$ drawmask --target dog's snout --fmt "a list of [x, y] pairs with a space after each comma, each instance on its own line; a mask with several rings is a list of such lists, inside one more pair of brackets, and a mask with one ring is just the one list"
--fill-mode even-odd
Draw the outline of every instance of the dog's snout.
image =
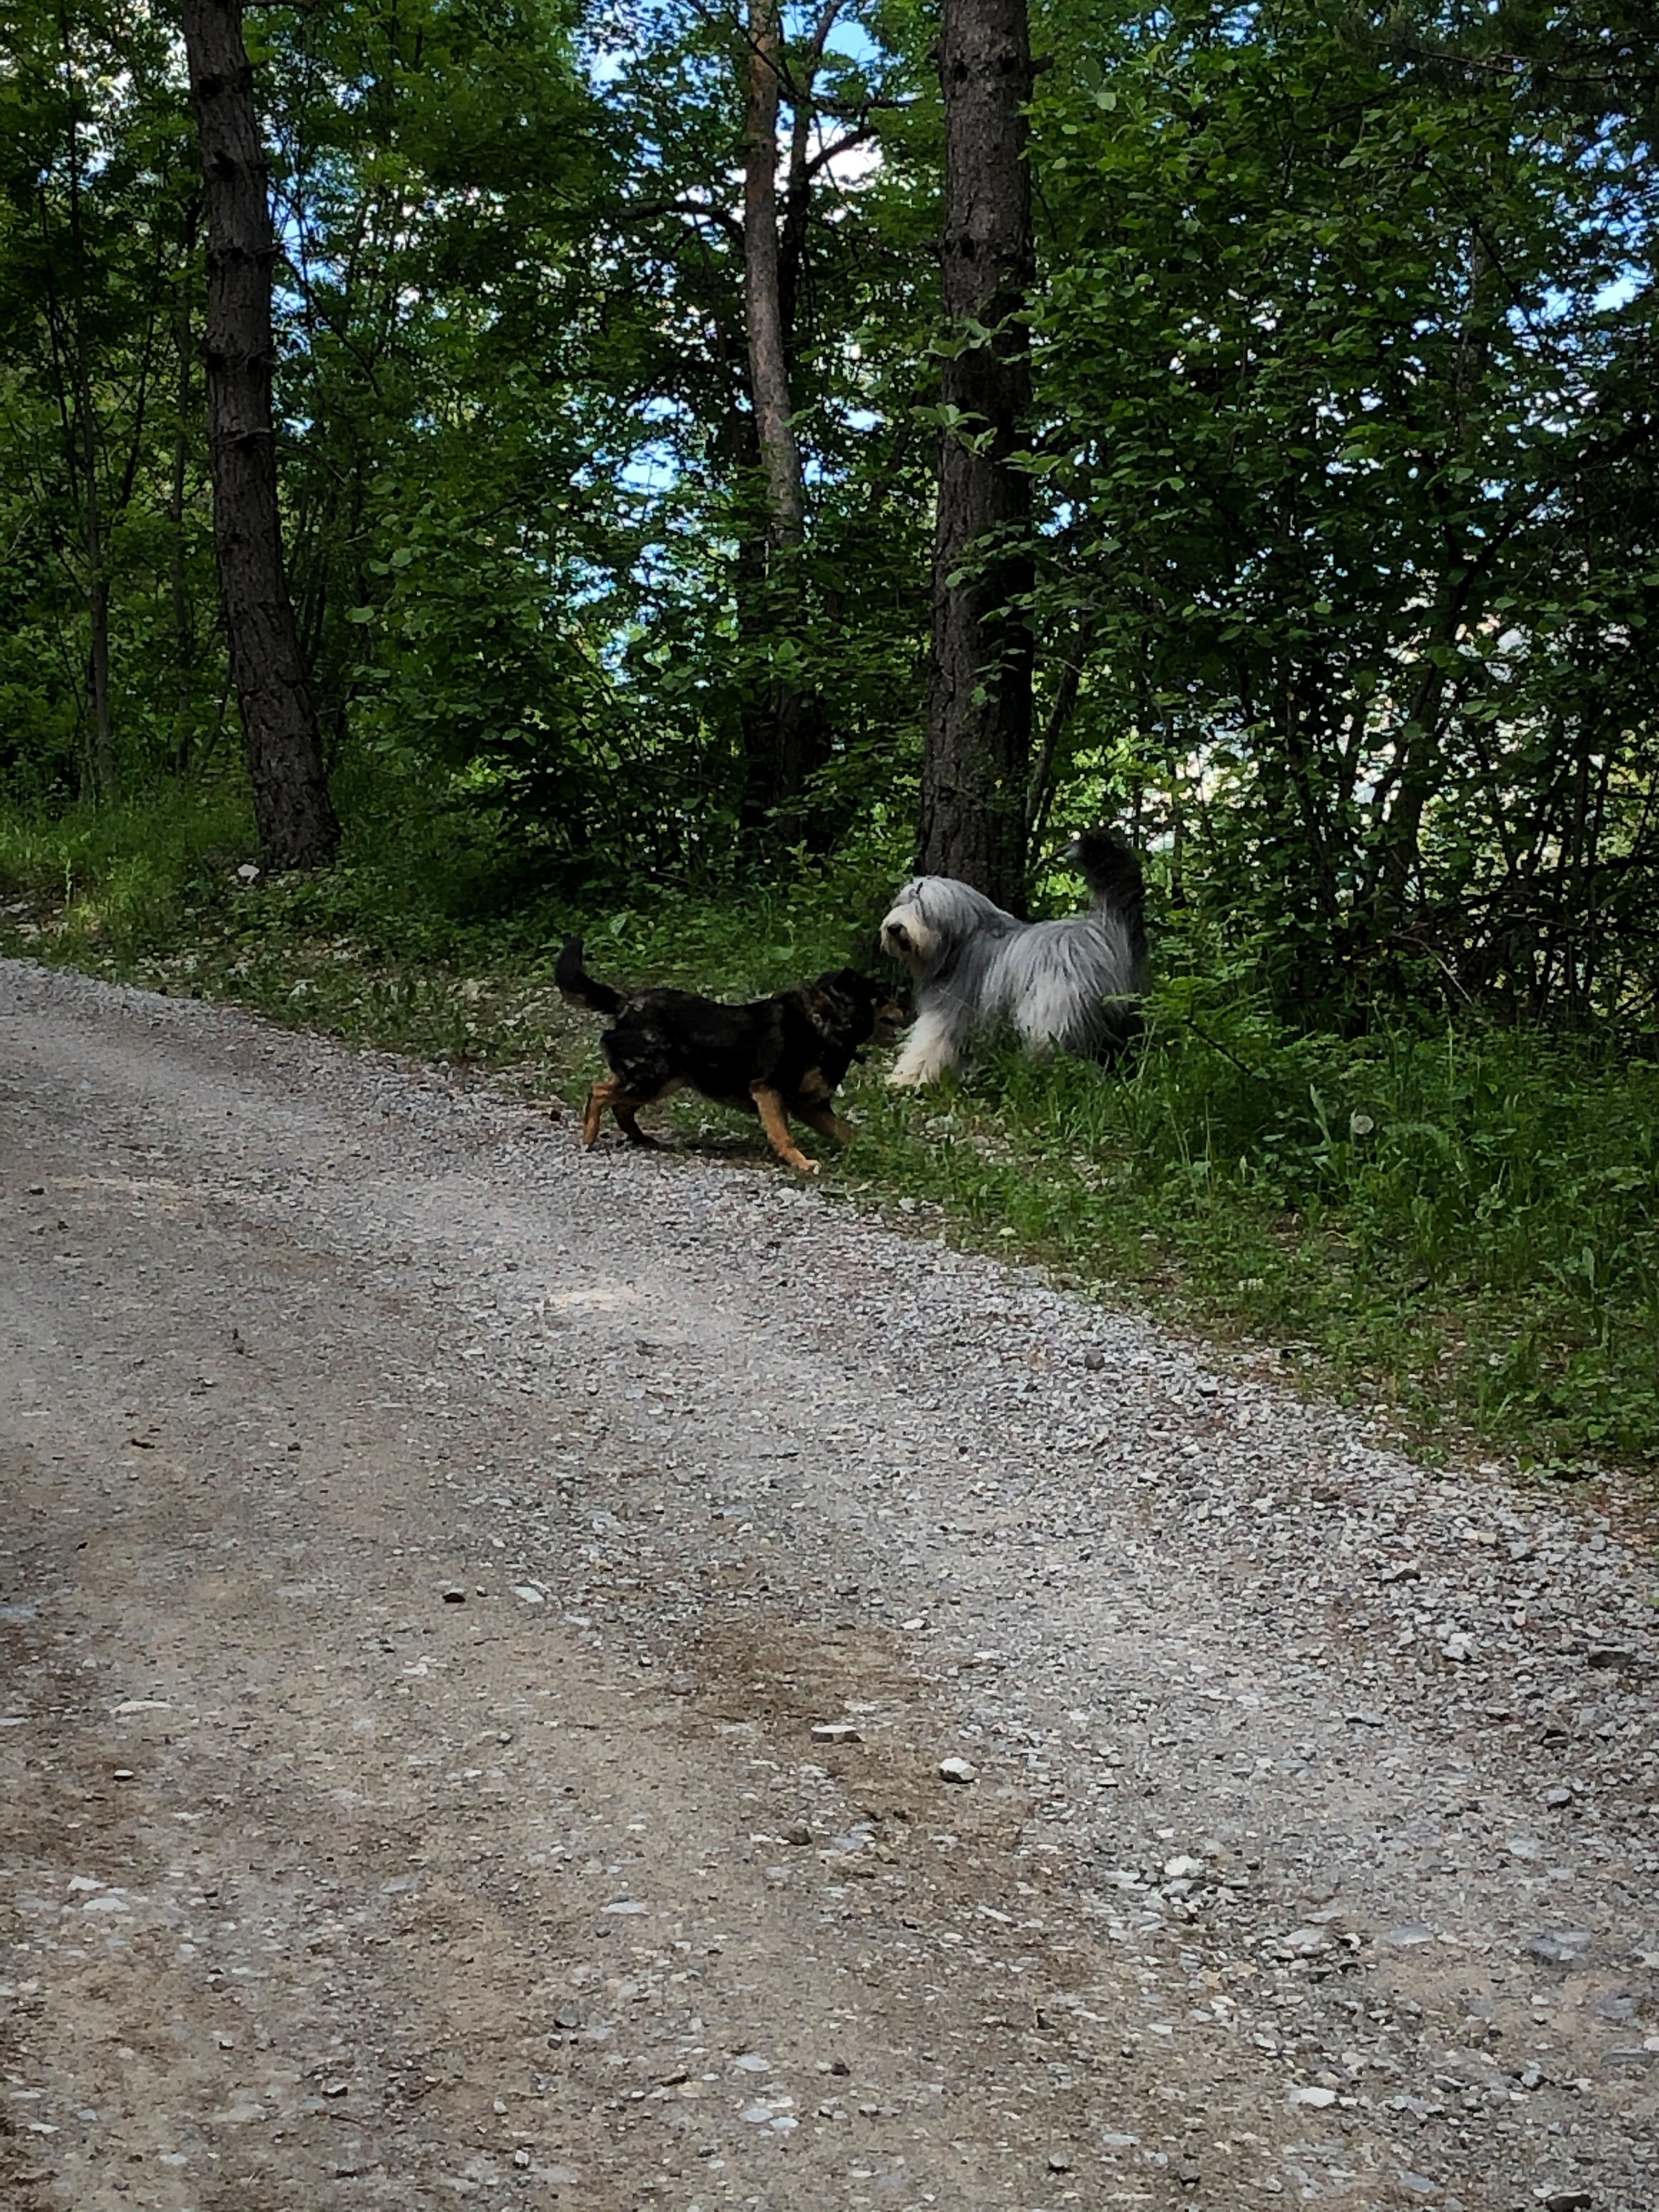
[[884, 941], [891, 951], [898, 951], [907, 949], [910, 940], [903, 924], [895, 921], [890, 921], [884, 925], [883, 933]]

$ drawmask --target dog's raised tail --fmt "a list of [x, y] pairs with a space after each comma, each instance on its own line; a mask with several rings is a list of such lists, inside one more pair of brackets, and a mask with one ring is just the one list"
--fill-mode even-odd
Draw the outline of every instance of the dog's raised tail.
[[1146, 958], [1145, 882], [1139, 857], [1122, 834], [1108, 827], [1094, 827], [1082, 831], [1068, 849], [1066, 859], [1081, 873], [1097, 905], [1121, 917], [1126, 926], [1132, 950], [1138, 962]]
[[565, 1000], [606, 1016], [617, 1014], [623, 1003], [623, 995], [610, 986], [589, 975], [585, 968], [583, 939], [574, 937], [562, 946], [556, 965], [554, 982]]

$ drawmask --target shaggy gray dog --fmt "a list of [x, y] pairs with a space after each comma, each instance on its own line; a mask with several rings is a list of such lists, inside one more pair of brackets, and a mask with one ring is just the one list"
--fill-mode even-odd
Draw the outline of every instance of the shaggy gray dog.
[[919, 1086], [961, 1065], [975, 1033], [1008, 1028], [1033, 1052], [1061, 1051], [1110, 1063], [1139, 1029], [1139, 999], [1146, 988], [1147, 961], [1142, 871], [1136, 854], [1116, 831], [1097, 828], [1082, 832], [1064, 856], [1085, 879], [1095, 898], [1089, 911], [1066, 919], [1027, 923], [1007, 913], [975, 889], [952, 878], [922, 876], [906, 883], [881, 927], [880, 945], [908, 967], [915, 980], [917, 1017], [888, 1079], [895, 1085]]

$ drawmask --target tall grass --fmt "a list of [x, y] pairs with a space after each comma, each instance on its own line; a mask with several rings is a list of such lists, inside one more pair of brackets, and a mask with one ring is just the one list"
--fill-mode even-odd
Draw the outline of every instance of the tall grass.
[[[916, 1097], [886, 1092], [871, 1070], [851, 1086], [859, 1140], [826, 1183], [953, 1236], [1042, 1261], [1092, 1295], [1132, 1292], [1164, 1311], [1266, 1346], [1345, 1395], [1401, 1414], [1418, 1436], [1472, 1438], [1559, 1473], [1612, 1460], [1659, 1469], [1659, 1067], [1625, 1057], [1614, 1042], [1386, 1018], [1357, 1038], [1297, 1033], [1270, 1018], [1238, 978], [1199, 971], [1160, 984], [1144, 1046], [1120, 1073], [994, 1054], [973, 1077]], [[751, 995], [848, 959], [866, 961], [896, 866], [883, 852], [719, 896], [669, 890], [524, 901], [497, 915], [475, 896], [478, 854], [437, 865], [418, 839], [349, 838], [342, 866], [320, 877], [245, 881], [251, 833], [240, 805], [210, 797], [43, 822], [0, 818], [0, 945], [168, 988], [237, 999], [293, 1024], [521, 1075], [577, 1094], [594, 1063], [592, 1024], [569, 1018], [551, 988], [551, 962], [564, 934], [580, 930], [596, 973]], [[692, 1103], [676, 1109], [687, 1131], [709, 1131], [720, 1116]]]
[[62, 951], [103, 949], [121, 956], [164, 950], [176, 939], [182, 921], [213, 896], [252, 847], [249, 806], [238, 795], [207, 791], [135, 800], [119, 807], [78, 806], [58, 816], [0, 807], [0, 889], [14, 910], [9, 917], [14, 935], [28, 936], [34, 914], [50, 918], [52, 942]]

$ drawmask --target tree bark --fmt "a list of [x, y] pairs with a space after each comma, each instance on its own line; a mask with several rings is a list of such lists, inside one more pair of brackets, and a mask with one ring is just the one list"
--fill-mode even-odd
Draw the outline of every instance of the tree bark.
[[957, 413], [941, 437], [934, 553], [927, 733], [922, 783], [921, 858], [924, 871], [959, 877], [1017, 912], [1024, 901], [1026, 801], [1032, 726], [1032, 641], [1024, 600], [1033, 584], [1030, 477], [1009, 465], [1030, 404], [1029, 339], [1011, 319], [1025, 305], [1034, 271], [1026, 118], [1032, 76], [1026, 0], [944, 0], [939, 64], [945, 112], [945, 205], [942, 246], [944, 304], [954, 349], [944, 362], [942, 399]]
[[[750, 0], [745, 72], [744, 242], [745, 326], [756, 434], [767, 495], [766, 574], [771, 625], [798, 635], [805, 625], [801, 566], [805, 535], [805, 505], [800, 446], [792, 419], [789, 327], [805, 216], [805, 149], [811, 86], [797, 89], [791, 168], [792, 255], [787, 273], [781, 262], [776, 179], [781, 82], [783, 71], [781, 0]], [[775, 675], [768, 687], [763, 758], [751, 765], [751, 782], [781, 839], [793, 842], [807, 828], [800, 802], [808, 780], [823, 758], [826, 732], [820, 702], [787, 675]]]
[[[82, 776], [82, 796], [107, 805], [117, 796], [110, 680], [109, 597], [106, 536], [100, 495], [98, 426], [94, 401], [87, 298], [88, 258], [82, 216], [82, 143], [78, 104], [71, 107], [70, 120], [70, 241], [74, 326], [70, 333], [75, 432], [70, 454], [71, 477], [77, 458], [84, 480], [82, 523], [88, 627], [87, 684], [91, 720], [88, 756]], [[66, 80], [74, 82], [74, 59], [66, 16], [61, 22]]]
[[258, 135], [250, 65], [241, 34], [242, 0], [183, 0], [181, 10], [191, 93], [200, 138], [209, 220], [205, 361], [216, 550], [231, 668], [240, 705], [262, 856], [274, 870], [325, 865], [337, 848], [339, 828], [329, 795], [308, 674], [287, 587], [278, 507], [272, 402], [274, 355], [270, 279], [276, 251], [269, 202], [266, 156]]
[[776, 180], [781, 24], [779, 0], [752, 0], [750, 15], [744, 136], [746, 146], [744, 233], [746, 330], [757, 434], [768, 495], [769, 544], [781, 551], [800, 547], [805, 535], [805, 495], [799, 443], [793, 429], [781, 301]]
[[181, 782], [188, 774], [192, 747], [196, 650], [195, 625], [186, 571], [186, 500], [194, 343], [191, 302], [191, 277], [200, 208], [193, 202], [187, 210], [173, 323], [177, 380], [175, 416], [167, 514], [171, 537], [169, 573], [175, 668], [173, 775]]
[[77, 331], [77, 407], [85, 447], [86, 489], [84, 514], [89, 634], [88, 664], [88, 688], [92, 716], [91, 750], [93, 795], [100, 803], [112, 803], [117, 793], [110, 680], [110, 583], [98, 479], [98, 465], [92, 398], [85, 357], [83, 328]]

